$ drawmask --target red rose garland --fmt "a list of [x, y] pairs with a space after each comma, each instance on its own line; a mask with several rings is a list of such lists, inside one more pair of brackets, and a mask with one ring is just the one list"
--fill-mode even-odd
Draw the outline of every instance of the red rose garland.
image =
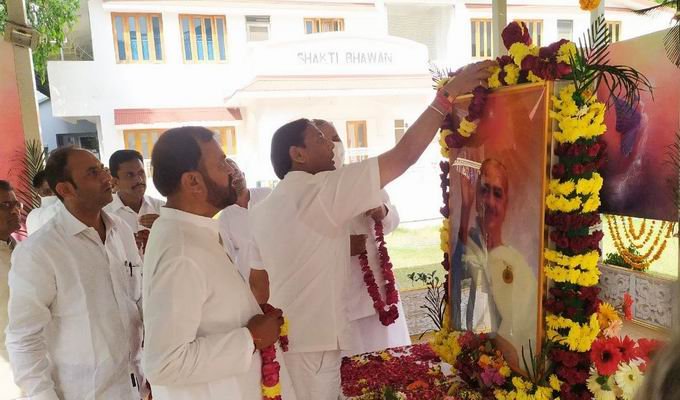
[[395, 278], [384, 238], [383, 226], [381, 222], [376, 222], [374, 227], [381, 270], [385, 284], [385, 300], [381, 300], [381, 295], [373, 273], [368, 262], [367, 252], [365, 251], [358, 255], [364, 279], [367, 289], [369, 295], [373, 301], [374, 308], [378, 313], [380, 321], [384, 326], [388, 326], [395, 322], [399, 315], [396, 304], [398, 303], [399, 297], [395, 282]]
[[[262, 381], [262, 388], [263, 400], [282, 400], [281, 394], [280, 377], [280, 365], [276, 360], [276, 345], [274, 344], [260, 350], [262, 361], [261, 369]], [[287, 321], [285, 319], [280, 333], [279, 342], [284, 352], [288, 351]], [[267, 303], [260, 306], [265, 314], [276, 309]]]

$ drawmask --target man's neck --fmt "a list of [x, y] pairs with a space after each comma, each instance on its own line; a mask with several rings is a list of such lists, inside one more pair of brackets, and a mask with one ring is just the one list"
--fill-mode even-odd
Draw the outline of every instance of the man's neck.
[[0, 241], [7, 242], [9, 242], [11, 232], [0, 232]]
[[174, 209], [186, 212], [192, 214], [210, 218], [214, 217], [220, 210], [216, 209], [208, 204], [199, 204], [199, 202], [194, 201], [191, 199], [182, 198], [178, 196], [169, 196], [167, 199], [166, 208]]
[[250, 190], [246, 188], [238, 197], [236, 203], [238, 205], [243, 208], [247, 209], [251, 197]]
[[74, 217], [87, 226], [95, 229], [99, 232], [105, 229], [101, 214], [101, 208], [97, 209], [92, 209], [76, 204], [69, 202], [65, 202], [64, 205], [65, 207]]
[[118, 195], [124, 205], [130, 208], [137, 213], [139, 213], [144, 200], [143, 196], [138, 198], [136, 195], [132, 195], [128, 193], [118, 191]]
[[502, 245], [502, 235], [500, 229], [487, 229], [484, 225], [480, 225], [481, 227], [482, 234], [485, 240], [486, 244], [487, 250], [491, 250]]

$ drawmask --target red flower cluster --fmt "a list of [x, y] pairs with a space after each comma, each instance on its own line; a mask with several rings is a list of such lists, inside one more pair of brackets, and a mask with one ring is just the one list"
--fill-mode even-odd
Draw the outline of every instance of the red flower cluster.
[[514, 21], [507, 26], [502, 32], [501, 35], [503, 42], [504, 46], [508, 49], [515, 43], [522, 43], [528, 46], [532, 45], [532, 39], [529, 31], [525, 23], [520, 21]]
[[555, 179], [563, 179], [570, 176], [574, 178], [594, 172], [602, 168], [606, 160], [606, 151], [607, 147], [605, 142], [600, 140], [595, 141], [589, 140], [579, 140], [574, 143], [563, 143], [556, 146], [555, 153], [559, 158], [559, 162], [552, 167], [552, 174]]
[[381, 323], [386, 326], [394, 323], [399, 316], [397, 305], [399, 297], [395, 282], [395, 278], [384, 238], [383, 226], [381, 222], [376, 222], [374, 227], [375, 231], [376, 241], [378, 245], [378, 252], [381, 270], [385, 284], [385, 300], [381, 300], [381, 295], [373, 273], [368, 262], [367, 252], [365, 251], [359, 255], [359, 259], [368, 293], [373, 301], [374, 308], [378, 313]]
[[548, 291], [552, 295], [545, 301], [546, 310], [557, 315], [562, 315], [575, 321], [583, 323], [594, 313], [596, 313], [601, 302], [598, 297], [601, 288], [595, 287], [576, 287], [573, 285], [557, 284]]
[[561, 143], [556, 146], [554, 153], [559, 157], [578, 157], [583, 158], [587, 157], [592, 159], [602, 155], [606, 152], [606, 142], [599, 140], [591, 144], [583, 144], [583, 142], [571, 143]]
[[582, 253], [594, 250], [599, 250], [599, 244], [603, 237], [604, 236], [602, 231], [595, 231], [591, 234], [582, 236], [578, 236], [558, 230], [554, 230], [550, 235], [550, 239], [554, 242], [559, 250], [568, 254], [575, 254]]
[[344, 358], [342, 362], [341, 370], [342, 390], [344, 395], [348, 397], [360, 396], [369, 393], [381, 393], [385, 387], [389, 387], [406, 395], [408, 400], [440, 399], [445, 395], [449, 385], [448, 381], [441, 371], [434, 369], [441, 361], [427, 343], [386, 350], [390, 357], [385, 360], [379, 352], [365, 354], [358, 357]]
[[625, 293], [624, 295], [623, 304], [624, 318], [629, 321], [632, 320], [632, 310], [633, 300], [629, 293]]
[[[280, 365], [276, 360], [276, 352], [275, 345], [272, 345], [264, 349], [260, 350], [262, 361], [262, 382], [263, 386], [272, 387], [276, 386], [279, 382], [280, 376]], [[282, 400], [280, 394], [279, 396], [273, 397], [263, 396], [263, 400]]]
[[564, 77], [568, 75], [572, 72], [571, 66], [564, 62], [558, 62], [557, 59], [558, 52], [561, 46], [570, 41], [563, 39], [546, 47], [540, 47], [538, 56], [528, 55], [522, 60], [521, 69], [527, 71], [531, 71], [535, 75], [545, 80], [556, 80]]
[[578, 163], [568, 164], [561, 162], [555, 164], [552, 168], [552, 174], [555, 179], [562, 179], [568, 177], [579, 178], [583, 175], [590, 174], [602, 168], [607, 159], [603, 158], [599, 158], [594, 161], [583, 163]]
[[448, 218], [450, 214], [449, 203], [449, 193], [448, 189], [449, 185], [449, 174], [450, 166], [448, 161], [440, 161], [439, 165], [441, 170], [440, 177], [440, 186], [442, 193], [442, 197], [443, 205], [440, 209], [440, 213], [444, 218]]
[[600, 375], [607, 376], [614, 374], [617, 370], [620, 363], [627, 363], [633, 360], [638, 359], [642, 361], [640, 368], [644, 372], [650, 360], [662, 345], [662, 343], [658, 341], [650, 339], [640, 339], [637, 343], [626, 335], [625, 337], [599, 338], [593, 345], [591, 352], [591, 359]]
[[583, 230], [592, 226], [599, 224], [601, 220], [599, 213], [577, 214], [553, 213], [548, 213], [545, 220], [547, 225], [551, 226], [557, 230], [564, 231]]

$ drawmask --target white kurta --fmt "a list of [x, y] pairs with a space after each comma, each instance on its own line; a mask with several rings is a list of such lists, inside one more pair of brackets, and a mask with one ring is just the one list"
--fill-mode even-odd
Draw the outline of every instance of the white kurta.
[[[174, 209], [162, 208], [160, 217], [154, 224], [149, 238], [144, 264], [144, 304], [146, 337], [143, 358], [144, 369], [156, 400], [261, 400], [261, 356], [254, 348], [253, 340], [246, 326], [249, 320], [261, 311], [249, 288], [227, 255], [219, 240], [218, 221]], [[276, 356], [281, 365], [282, 398], [296, 399], [282, 357]]]
[[50, 219], [54, 217], [63, 206], [62, 202], [58, 198], [57, 196], [48, 196], [41, 198], [41, 206], [34, 209], [27, 215], [26, 224], [27, 234], [30, 236], [47, 223]]
[[[351, 355], [376, 351], [388, 348], [409, 345], [411, 344], [408, 328], [401, 300], [397, 304], [399, 318], [392, 324], [386, 327], [381, 323], [365, 284], [358, 255], [351, 258], [350, 277], [346, 300], [348, 315], [351, 325], [353, 340], [351, 347], [345, 354]], [[366, 248], [368, 261], [379, 288], [382, 298], [385, 299], [385, 287], [382, 275], [375, 237], [374, 222], [371, 218], [362, 214], [355, 217], [351, 223], [350, 233], [367, 235], [367, 244]], [[382, 190], [382, 203], [387, 207], [388, 213], [382, 222], [385, 236], [396, 229], [400, 221], [397, 209], [391, 204], [387, 192]]]
[[117, 217], [101, 212], [106, 228], [106, 239], [104, 244], [95, 229], [88, 227], [74, 217], [65, 207], [61, 207], [56, 216], [37, 232], [19, 245], [14, 251], [9, 275], [10, 297], [6, 344], [17, 383], [30, 398], [41, 400], [140, 399], [137, 382], [143, 382], [139, 368], [142, 327], [139, 304], [141, 293], [141, 263], [132, 233], [127, 225]]
[[245, 252], [251, 241], [251, 233], [248, 218], [249, 209], [258, 204], [268, 196], [273, 190], [269, 188], [264, 187], [247, 189], [250, 191], [250, 198], [247, 209], [236, 204], [229, 206], [222, 211], [218, 219], [220, 232], [222, 238], [225, 246], [235, 263], [239, 271], [246, 281], [249, 281], [250, 271], [250, 267], [247, 256]]
[[22, 395], [20, 389], [16, 386], [10, 366], [9, 359], [5, 345], [5, 331], [8, 321], [8, 306], [9, 296], [8, 275], [10, 268], [10, 264], [11, 254], [16, 243], [11, 237], [9, 242], [0, 239], [0, 338], [0, 400], [14, 400]]
[[351, 337], [348, 333], [348, 319], [345, 308], [345, 293], [349, 271], [349, 222], [355, 216], [382, 203], [378, 159], [372, 158], [359, 163], [351, 164], [338, 170], [313, 174], [297, 171], [289, 172], [266, 199], [250, 211], [252, 236], [261, 260], [251, 260], [254, 266], [260, 261], [269, 274], [271, 296], [270, 303], [281, 308], [289, 320], [290, 352], [318, 352], [350, 348]]
[[116, 215], [126, 222], [134, 234], [147, 228], [140, 224], [140, 217], [149, 214], [155, 214], [159, 215], [161, 209], [165, 203], [164, 201], [145, 195], [143, 198], [142, 204], [138, 213], [123, 203], [118, 194], [113, 194], [113, 201], [106, 206], [103, 210]]

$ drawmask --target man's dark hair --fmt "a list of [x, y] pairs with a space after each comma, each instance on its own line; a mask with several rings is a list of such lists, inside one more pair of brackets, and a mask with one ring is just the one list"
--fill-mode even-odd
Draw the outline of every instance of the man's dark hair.
[[0, 180], [0, 190], [7, 191], [7, 192], [12, 191], [14, 190], [12, 186], [9, 181], [4, 180]]
[[187, 126], [168, 130], [162, 134], [154, 146], [152, 153], [153, 182], [160, 193], [166, 197], [175, 193], [181, 181], [181, 177], [184, 173], [197, 170], [202, 156], [199, 141], [204, 143], [214, 140], [214, 133], [205, 127], [193, 126]]
[[138, 160], [144, 163], [144, 159], [141, 153], [135, 150], [125, 149], [127, 150], [119, 150], [113, 153], [109, 159], [109, 166], [110, 172], [113, 177], [118, 178], [118, 172], [121, 164], [129, 161]]
[[39, 171], [33, 176], [32, 183], [33, 188], [38, 189], [39, 189], [46, 180], [46, 173], [44, 169]]
[[271, 149], [271, 162], [276, 175], [279, 179], [283, 179], [287, 173], [292, 169], [292, 160], [290, 156], [290, 146], [304, 147], [304, 131], [311, 123], [307, 118], [302, 118], [288, 123], [280, 127], [274, 134], [272, 138]]
[[68, 160], [72, 152], [81, 150], [73, 146], [66, 146], [58, 148], [50, 153], [44, 171], [48, 184], [55, 195], [61, 200], [63, 199], [56, 189], [57, 184], [63, 182], [69, 182], [75, 186], [75, 182], [73, 181], [71, 173], [68, 168]]

